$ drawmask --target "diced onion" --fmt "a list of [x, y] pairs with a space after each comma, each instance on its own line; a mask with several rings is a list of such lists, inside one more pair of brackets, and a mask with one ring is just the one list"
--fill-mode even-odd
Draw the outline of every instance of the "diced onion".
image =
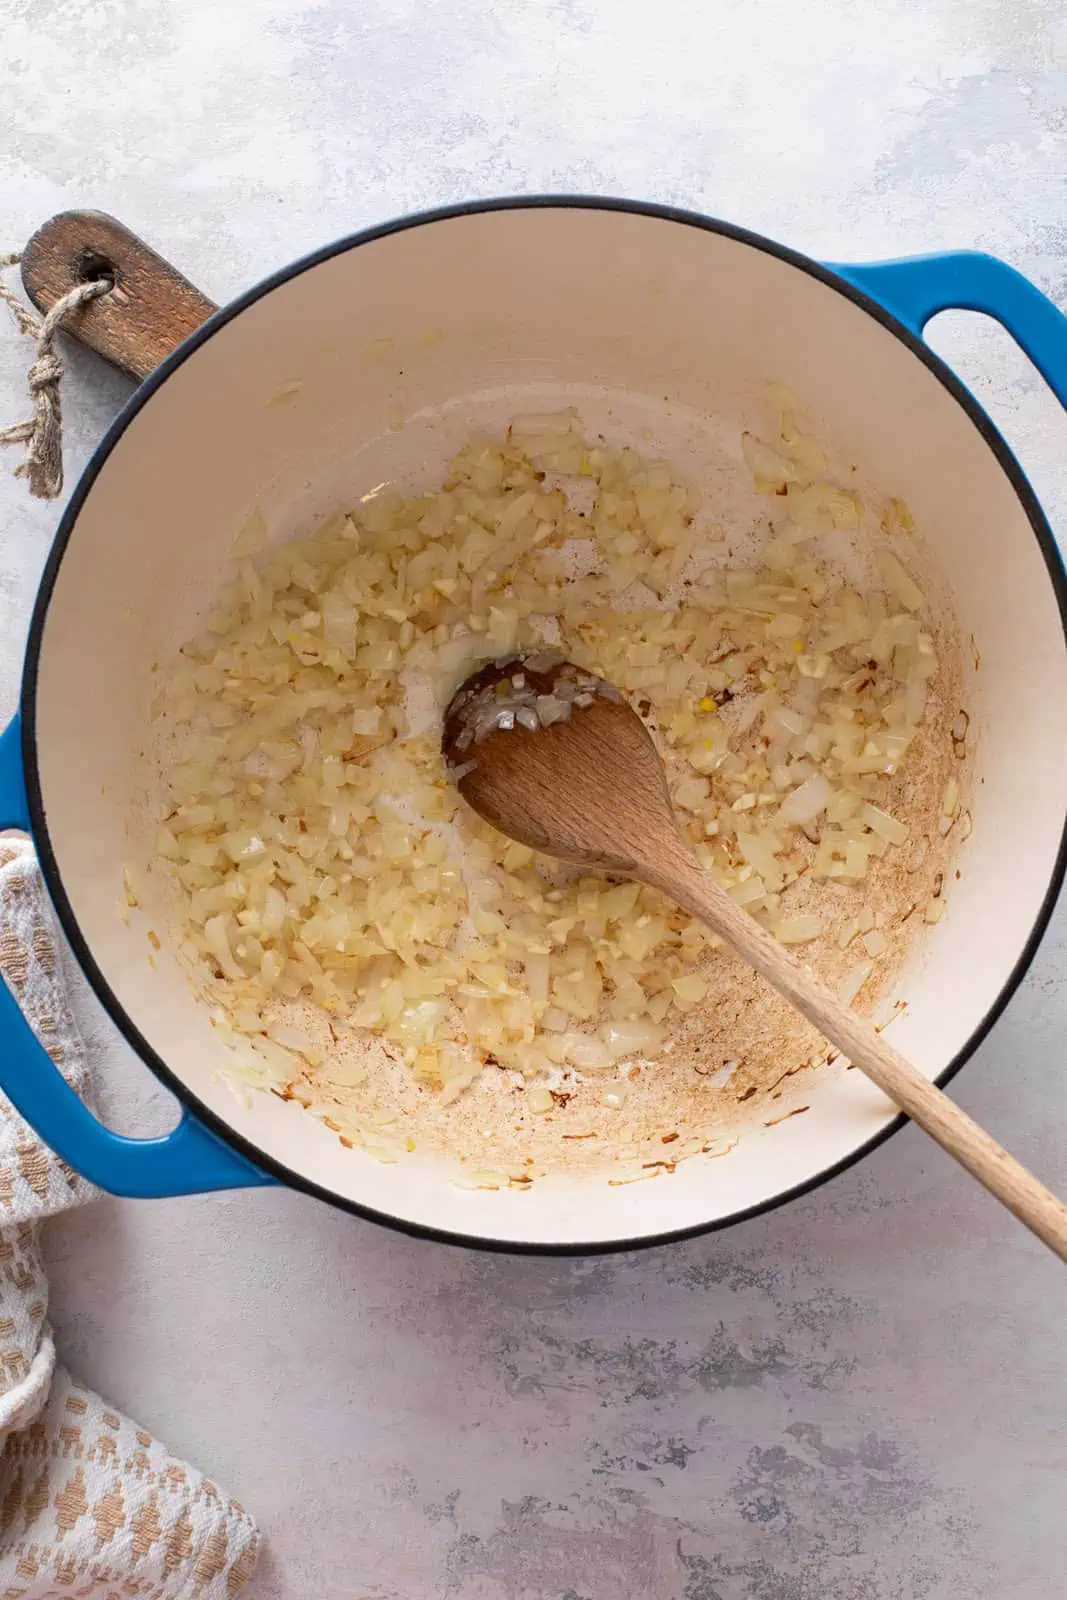
[[827, 778], [822, 773], [816, 773], [802, 783], [787, 796], [779, 809], [779, 817], [787, 823], [800, 825], [814, 820], [826, 807], [832, 795], [832, 788]]
[[887, 589], [891, 596], [902, 604], [910, 611], [918, 611], [923, 608], [924, 602], [922, 593], [892, 552], [885, 550], [878, 552], [877, 560], [880, 572]]
[[794, 461], [765, 444], [753, 435], [747, 432], [742, 434], [742, 450], [746, 463], [758, 486], [766, 485], [768, 490], [775, 486], [797, 481], [801, 471]]
[[[443, 488], [408, 500], [385, 484], [300, 543], [270, 550], [263, 514], [253, 511], [235, 538], [233, 572], [208, 615], [204, 636], [186, 647], [159, 697], [170, 762], [156, 851], [176, 889], [178, 934], [241, 1052], [235, 1081], [279, 1088], [305, 1075], [307, 1104], [324, 1116], [319, 1051], [284, 1008], [309, 1002], [354, 1031], [377, 1035], [449, 1104], [477, 1081], [487, 1062], [528, 1079], [527, 1108], [542, 1116], [556, 1103], [541, 1081], [547, 1071], [602, 1072], [630, 1059], [657, 1061], [679, 1016], [707, 1004], [713, 938], [647, 887], [545, 872], [531, 849], [504, 840], [466, 810], [442, 767], [440, 710], [476, 663], [514, 651], [573, 661], [579, 674], [600, 674], [655, 721], [682, 830], [728, 894], [790, 945], [822, 939], [828, 925], [791, 901], [792, 886], [805, 871], [847, 893], [909, 829], [885, 808], [888, 783], [919, 737], [937, 661], [920, 591], [892, 551], [878, 553], [883, 592], [868, 596], [825, 574], [804, 548], [812, 535], [857, 528], [864, 510], [856, 491], [831, 482], [823, 449], [796, 426], [794, 402], [782, 403], [780, 435], [769, 444], [746, 432], [740, 447], [774, 528], [759, 566], [721, 571], [705, 555], [712, 534], [696, 525], [700, 499], [663, 463], [588, 442], [574, 408], [516, 416], [505, 441], [473, 440], [457, 454]], [[570, 716], [573, 695], [512, 694], [492, 724], [536, 729]], [[859, 938], [872, 959], [888, 947], [865, 905], [835, 923], [842, 950]], [[395, 1160], [402, 1144], [343, 1113], [344, 1136], [380, 1160]], [[842, 988], [850, 1003], [872, 970], [870, 960], [852, 968]], [[585, 515], [553, 479], [586, 479]], [[358, 1088], [368, 1068], [340, 1065], [334, 1088]], [[952, 779], [942, 798], [943, 821], [958, 815], [960, 786]], [[886, 536], [897, 539], [911, 519], [893, 502]], [[473, 752], [451, 772], [454, 781], [469, 771]]]
[[798, 944], [808, 942], [819, 937], [823, 931], [823, 923], [819, 918], [812, 915], [797, 915], [782, 920], [775, 928], [776, 937], [783, 944]]
[[863, 819], [873, 832], [890, 843], [898, 845], [904, 843], [908, 836], [907, 826], [878, 807], [868, 803], [864, 805], [862, 813]]
[[612, 1064], [612, 1057], [603, 1039], [579, 1033], [563, 1035], [563, 1046], [566, 1062], [581, 1071], [600, 1070]]
[[619, 1020], [601, 1027], [600, 1035], [612, 1061], [638, 1056], [655, 1057], [662, 1048], [664, 1040], [664, 1028], [649, 1019]]
[[706, 978], [698, 974], [690, 974], [671, 980], [675, 998], [675, 1004], [683, 1011], [689, 1010], [699, 1004], [705, 996], [707, 985]]

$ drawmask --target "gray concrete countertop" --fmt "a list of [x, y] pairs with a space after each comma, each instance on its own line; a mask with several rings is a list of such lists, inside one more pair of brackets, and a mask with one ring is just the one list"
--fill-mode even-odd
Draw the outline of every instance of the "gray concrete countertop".
[[[815, 1195], [729, 1233], [647, 1254], [594, 1261], [500, 1259], [409, 1241], [284, 1191], [160, 1203], [103, 1202], [51, 1228], [55, 1315], [60, 1350], [76, 1372], [212, 1472], [255, 1510], [269, 1542], [250, 1600], [965, 1600], [1062, 1600], [1067, 1528], [1067, 1280], [1062, 1269], [912, 1129]], [[627, 194], [707, 209], [832, 260], [974, 245], [1001, 253], [1062, 302], [1067, 292], [1067, 10], [1056, 0], [832, 0], [361, 0], [5, 0], [0, 38], [0, 247], [17, 247], [40, 220], [65, 207], [92, 204], [119, 214], [218, 299], [335, 235], [424, 205], [506, 191], [577, 190]], [[1060, 914], [1022, 991], [953, 1092], [1062, 1192], [1067, 1188], [1065, 919]], [[1064, 417], [1001, 330], [961, 315], [940, 320], [931, 334], [1004, 427], [1058, 527], [1067, 525]], [[58, 509], [31, 501], [0, 461], [0, 712], [14, 708], [25, 624]], [[83, 1008], [110, 1109], [121, 1126], [162, 1125], [167, 1115], [149, 1077], [87, 1003]], [[129, 387], [94, 358], [74, 351], [66, 391], [68, 485]], [[27, 348], [0, 329], [0, 421], [22, 417]]]

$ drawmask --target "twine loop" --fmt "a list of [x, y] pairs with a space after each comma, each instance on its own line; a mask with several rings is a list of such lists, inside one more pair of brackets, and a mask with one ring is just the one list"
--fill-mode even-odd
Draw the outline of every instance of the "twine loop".
[[[28, 373], [28, 386], [33, 402], [32, 418], [0, 430], [0, 444], [25, 445], [23, 458], [15, 473], [27, 479], [31, 494], [40, 499], [54, 499], [62, 490], [63, 482], [60, 383], [65, 367], [55, 345], [57, 331], [88, 302], [109, 292], [113, 285], [107, 277], [78, 284], [60, 298], [41, 319], [0, 280], [0, 298], [9, 308], [20, 332], [36, 340], [36, 354]], [[19, 265], [21, 253], [0, 254], [0, 272]]]

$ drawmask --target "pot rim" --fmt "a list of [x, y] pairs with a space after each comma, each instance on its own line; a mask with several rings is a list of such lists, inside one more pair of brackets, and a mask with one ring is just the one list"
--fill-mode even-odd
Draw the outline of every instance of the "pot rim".
[[[669, 1244], [721, 1230], [772, 1211], [807, 1194], [858, 1163], [909, 1121], [902, 1113], [844, 1157], [776, 1195], [716, 1219], [630, 1239], [540, 1242], [491, 1238], [409, 1221], [340, 1195], [269, 1156], [198, 1099], [152, 1047], [121, 1006], [83, 936], [63, 884], [47, 825], [36, 752], [36, 696], [44, 625], [62, 561], [81, 510], [105, 461], [136, 415], [173, 372], [231, 320], [278, 287], [334, 257], [387, 236], [470, 215], [511, 210], [577, 209], [622, 212], [701, 229], [766, 252], [828, 286], [870, 315], [917, 357], [966, 412], [1015, 489], [1041, 551], [1056, 598], [1067, 650], [1067, 574], [1050, 525], [1020, 464], [984, 409], [943, 360], [879, 302], [832, 269], [795, 250], [741, 226], [675, 206], [612, 197], [544, 194], [473, 200], [414, 213], [349, 234], [298, 259], [271, 274], [219, 309], [167, 356], [133, 392], [94, 449], [62, 513], [35, 598], [28, 635], [20, 694], [22, 755], [31, 828], [45, 883], [64, 933], [89, 984], [114, 1026], [154, 1074], [199, 1121], [253, 1164], [287, 1186], [360, 1217], [417, 1238], [505, 1254], [576, 1256], [611, 1254]], [[1017, 962], [970, 1037], [934, 1081], [944, 1088], [983, 1042], [1023, 980], [1043, 938], [1067, 873], [1067, 815], [1041, 907]]]

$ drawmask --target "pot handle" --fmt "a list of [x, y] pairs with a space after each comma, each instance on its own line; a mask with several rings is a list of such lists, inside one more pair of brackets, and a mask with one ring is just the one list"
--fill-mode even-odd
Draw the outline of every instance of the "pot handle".
[[[163, 1136], [139, 1139], [116, 1134], [99, 1121], [67, 1083], [27, 1022], [6, 982], [0, 982], [0, 1086], [20, 1113], [60, 1157], [81, 1174], [110, 1193], [128, 1197], [166, 1197], [276, 1182], [209, 1131], [185, 1108], [176, 1127]], [[31, 831], [21, 752], [20, 718], [16, 716], [0, 736], [0, 827]]]
[[106, 280], [112, 284], [110, 292], [88, 302], [63, 326], [66, 332], [139, 380], [146, 377], [218, 308], [168, 262], [116, 219], [99, 211], [79, 210], [61, 213], [40, 226], [22, 252], [22, 280], [28, 296], [43, 315], [77, 283]]
[[832, 265], [830, 269], [875, 300], [920, 338], [929, 319], [945, 309], [973, 310], [993, 317], [1011, 334], [1045, 379], [1061, 404], [1067, 407], [1067, 316], [1020, 272], [997, 258], [978, 251], [955, 251], [876, 263]]

